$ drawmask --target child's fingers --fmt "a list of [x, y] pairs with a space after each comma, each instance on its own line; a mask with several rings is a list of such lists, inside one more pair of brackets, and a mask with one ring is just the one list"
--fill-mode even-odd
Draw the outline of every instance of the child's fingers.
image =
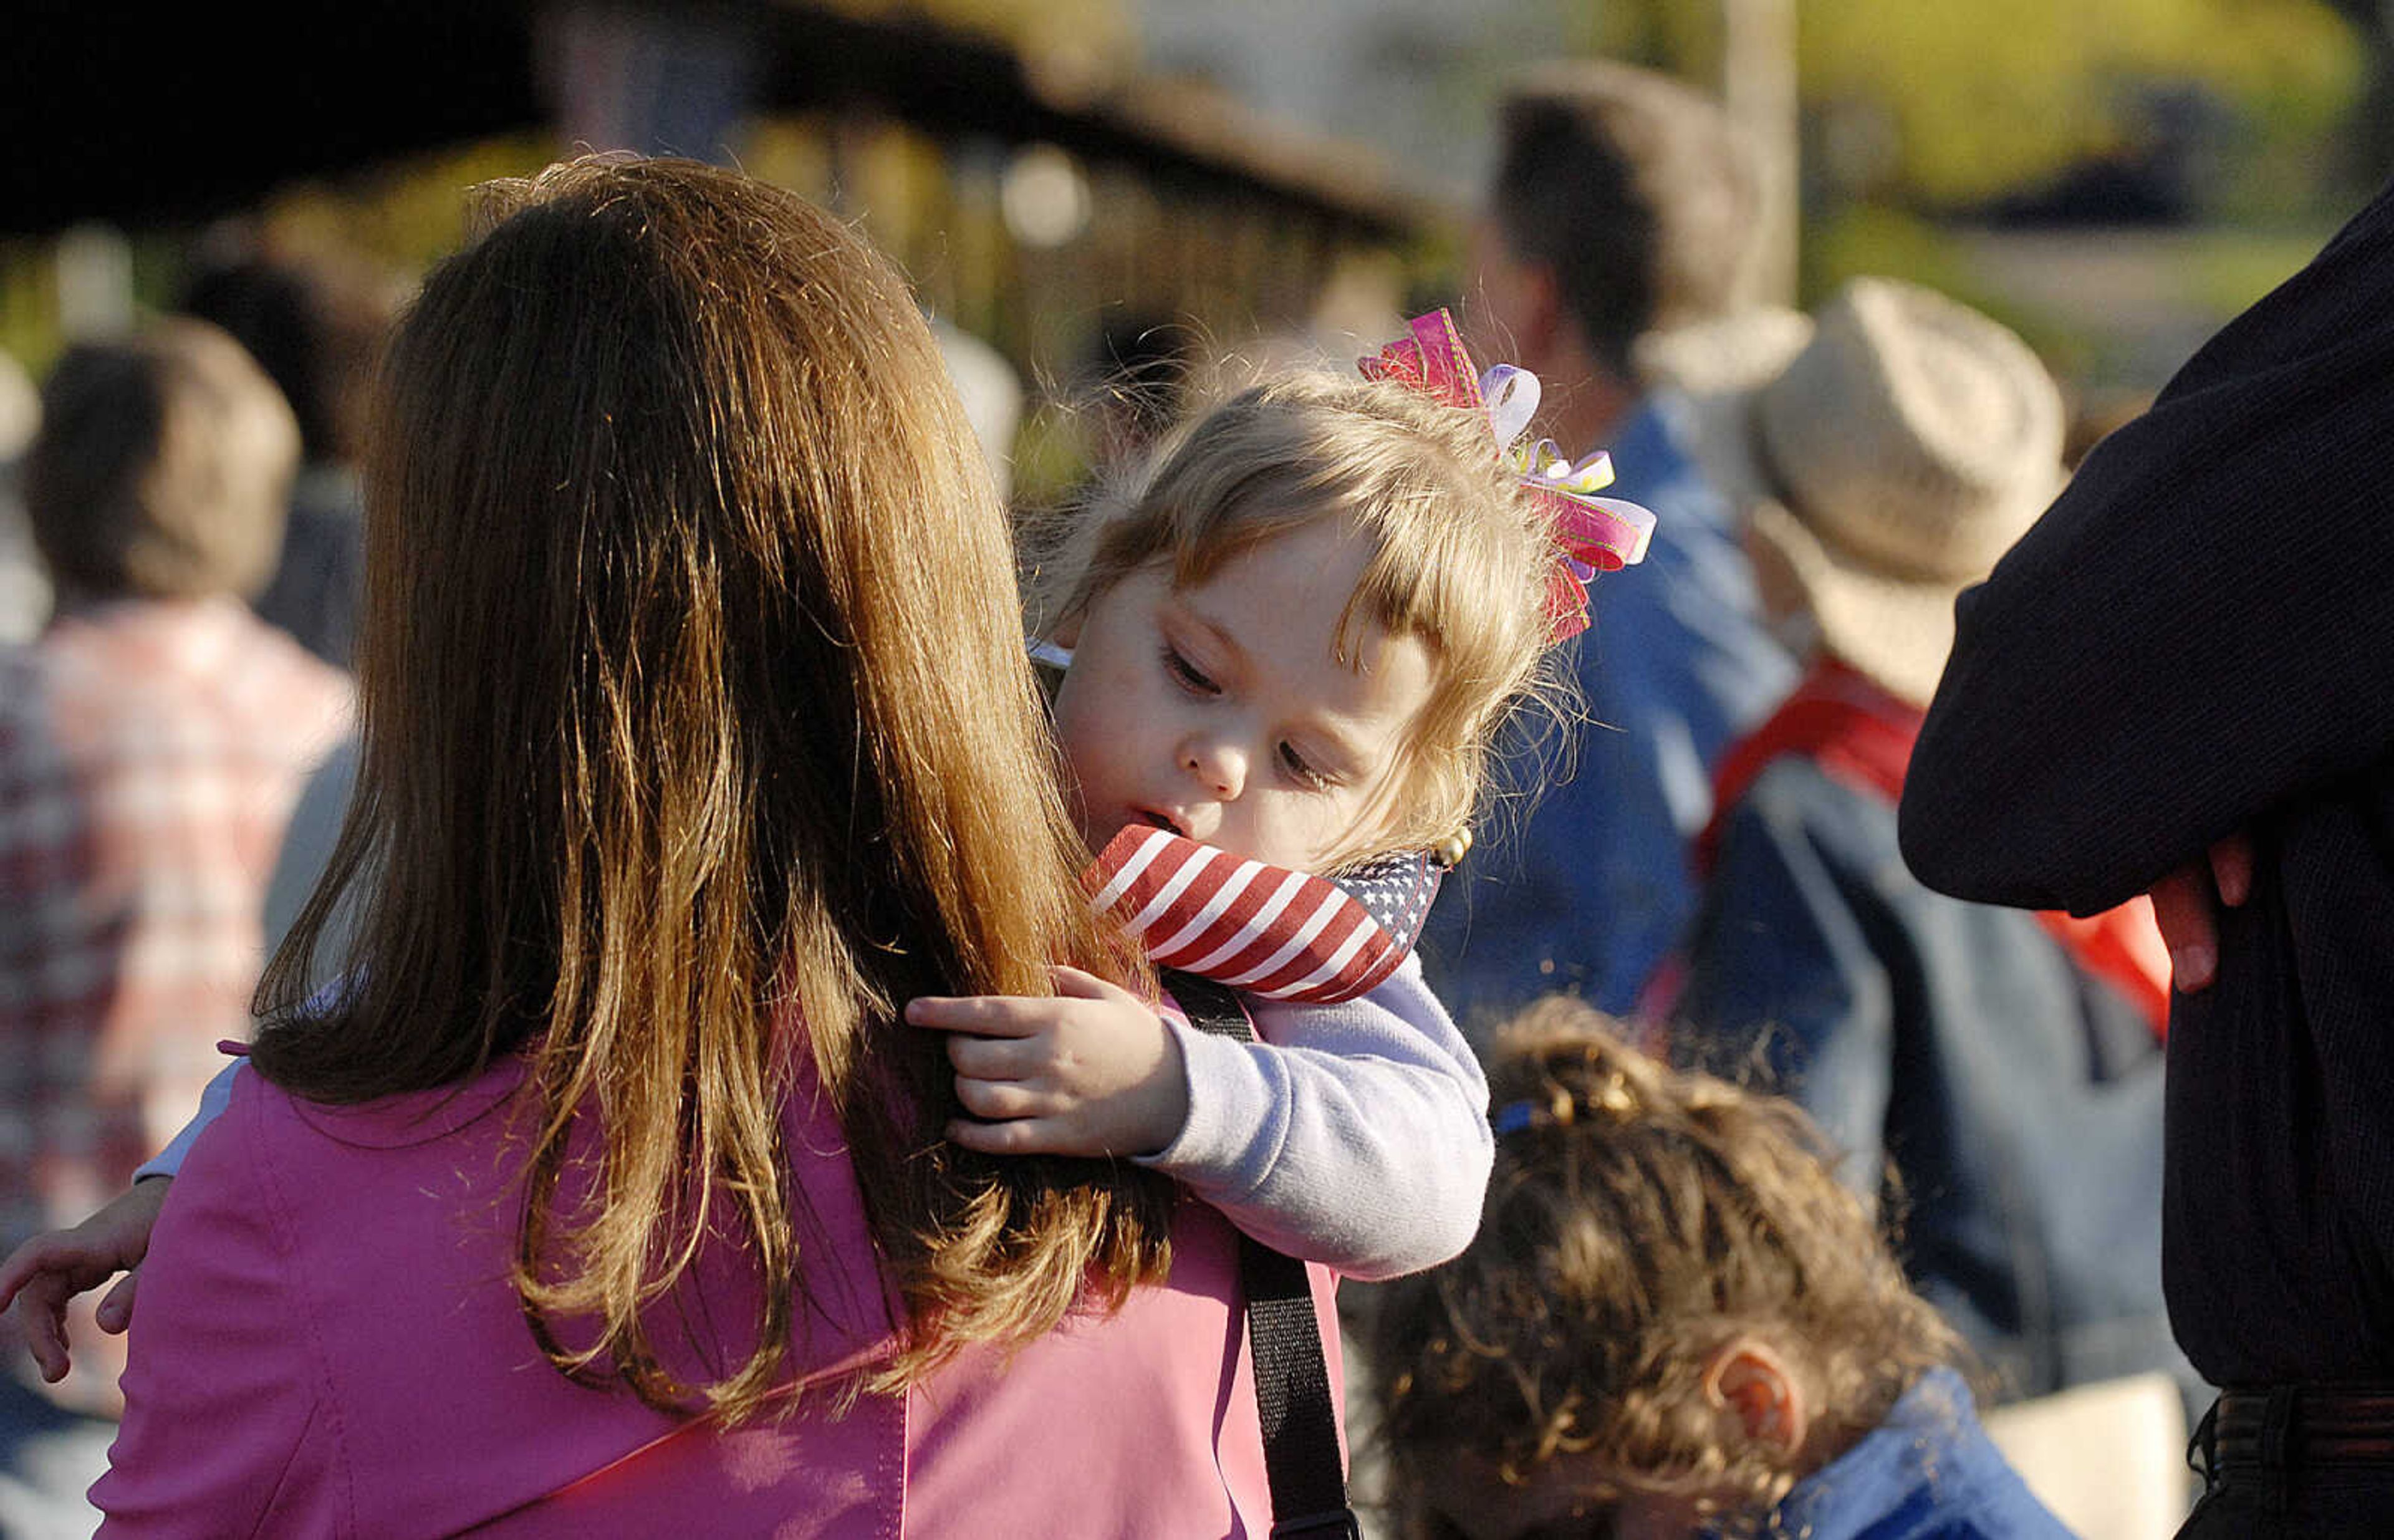
[[5, 1310], [23, 1287], [35, 1277], [74, 1268], [85, 1260], [84, 1250], [73, 1244], [67, 1232], [51, 1232], [33, 1237], [15, 1248], [0, 1265], [0, 1310]]
[[965, 1148], [990, 1154], [1088, 1153], [1059, 1121], [1046, 1118], [1022, 1118], [1006, 1121], [978, 1123], [960, 1120], [951, 1123], [947, 1131], [950, 1140]]
[[1019, 1037], [1032, 1034], [1054, 1016], [1053, 1000], [997, 996], [939, 997], [924, 996], [909, 1001], [904, 1009], [905, 1020], [911, 1024], [930, 1029], [968, 1033], [984, 1036]]
[[1055, 1111], [1055, 1098], [1016, 1082], [976, 1079], [960, 1075], [955, 1084], [959, 1102], [975, 1118], [991, 1121], [1004, 1121], [1041, 1115]]
[[27, 1282], [43, 1269], [42, 1253], [49, 1238], [42, 1235], [28, 1241], [13, 1250], [0, 1266], [0, 1311], [6, 1310]]
[[112, 1334], [121, 1334], [128, 1329], [137, 1293], [139, 1275], [138, 1269], [127, 1272], [101, 1300], [96, 1310], [97, 1321], [101, 1329]]
[[1021, 1081], [1036, 1075], [1046, 1065], [1046, 1057], [1036, 1044], [1019, 1038], [989, 1038], [955, 1033], [947, 1039], [947, 1052], [952, 1067], [962, 1076], [989, 1081]]
[[1143, 1005], [1135, 994], [1117, 984], [1068, 965], [1057, 965], [1050, 970], [1057, 994], [1065, 998], [1104, 1000], [1138, 1007]]
[[28, 1281], [17, 1294], [7, 1313], [46, 1383], [55, 1383], [65, 1377], [71, 1364], [64, 1333], [65, 1305], [73, 1293], [55, 1273], [45, 1273]]

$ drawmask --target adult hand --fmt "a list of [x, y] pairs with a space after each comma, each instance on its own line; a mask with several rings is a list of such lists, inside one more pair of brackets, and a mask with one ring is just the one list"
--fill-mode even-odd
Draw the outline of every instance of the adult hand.
[[27, 1345], [46, 1382], [63, 1380], [71, 1366], [66, 1326], [67, 1305], [76, 1296], [122, 1272], [125, 1275], [99, 1304], [96, 1316], [102, 1329], [120, 1334], [129, 1326], [141, 1263], [172, 1178], [154, 1178], [139, 1182], [73, 1228], [37, 1235], [22, 1244], [0, 1265], [0, 1310], [6, 1310]]
[[921, 997], [908, 1003], [904, 1015], [912, 1024], [951, 1033], [947, 1046], [959, 1099], [973, 1117], [951, 1123], [946, 1135], [961, 1146], [987, 1152], [1122, 1156], [1157, 1153], [1177, 1136], [1188, 1116], [1188, 1093], [1180, 1048], [1154, 1008], [1117, 985], [1072, 967], [1056, 967], [1057, 996]]
[[2216, 977], [2217, 954], [2216, 906], [2239, 907], [2250, 898], [2255, 856], [2249, 837], [2239, 833], [2212, 845], [2207, 856], [2190, 861], [2157, 881], [2149, 891], [2157, 922], [2171, 958], [2174, 986], [2181, 993], [2196, 993], [2209, 986]]

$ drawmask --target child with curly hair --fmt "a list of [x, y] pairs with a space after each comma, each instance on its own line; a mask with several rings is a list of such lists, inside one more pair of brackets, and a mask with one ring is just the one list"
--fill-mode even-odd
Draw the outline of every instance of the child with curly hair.
[[1914, 1292], [1861, 1201], [1839, 1184], [1819, 1132], [1794, 1104], [1660, 1064], [1621, 1044], [1597, 1012], [1559, 997], [1537, 1005], [1500, 1035], [1490, 1071], [1498, 1146], [1481, 1232], [1455, 1262], [1387, 1289], [1374, 1332], [1400, 1533], [1413, 1540], [1505, 1540], [1706, 1533], [1916, 1540], [2067, 1534], [1986, 1439], [1954, 1361], [1959, 1341]]

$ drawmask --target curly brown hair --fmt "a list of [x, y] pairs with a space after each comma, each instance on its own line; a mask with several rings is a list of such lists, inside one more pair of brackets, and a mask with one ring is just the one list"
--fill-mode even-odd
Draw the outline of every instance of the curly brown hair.
[[1834, 1433], [1874, 1428], [1920, 1373], [1954, 1358], [1958, 1339], [1914, 1291], [1862, 1200], [1837, 1182], [1823, 1137], [1795, 1104], [1703, 1074], [1677, 1072], [1624, 1046], [1604, 1017], [1573, 1000], [1553, 998], [1532, 1007], [1500, 1034], [1489, 1076], [1500, 1135], [1480, 1236], [1455, 1262], [1389, 1287], [1375, 1317], [1371, 1360], [1382, 1375], [1382, 1422], [1403, 1533], [1438, 1534], [1433, 1485], [1462, 1464], [1495, 1470], [1507, 1484], [1522, 1483], [1559, 1455], [1579, 1456], [1597, 1501], [1636, 1491], [1708, 1497], [1730, 1522], [1759, 1520], [1800, 1474], [1787, 1450], [1764, 1441], [1731, 1440], [1701, 1388], [1708, 1357], [1741, 1334], [1759, 1336], [1789, 1357]]

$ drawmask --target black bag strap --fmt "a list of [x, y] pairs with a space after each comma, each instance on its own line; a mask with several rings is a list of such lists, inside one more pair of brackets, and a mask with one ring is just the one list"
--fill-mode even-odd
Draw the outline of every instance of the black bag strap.
[[[1336, 1414], [1305, 1263], [1240, 1233], [1240, 1265], [1273, 1519], [1272, 1540], [1321, 1535], [1360, 1540], [1360, 1525], [1348, 1504], [1338, 1441]], [[1162, 981], [1194, 1026], [1210, 1033], [1251, 1043], [1254, 1034], [1245, 1010], [1230, 988], [1201, 976], [1167, 969]]]

